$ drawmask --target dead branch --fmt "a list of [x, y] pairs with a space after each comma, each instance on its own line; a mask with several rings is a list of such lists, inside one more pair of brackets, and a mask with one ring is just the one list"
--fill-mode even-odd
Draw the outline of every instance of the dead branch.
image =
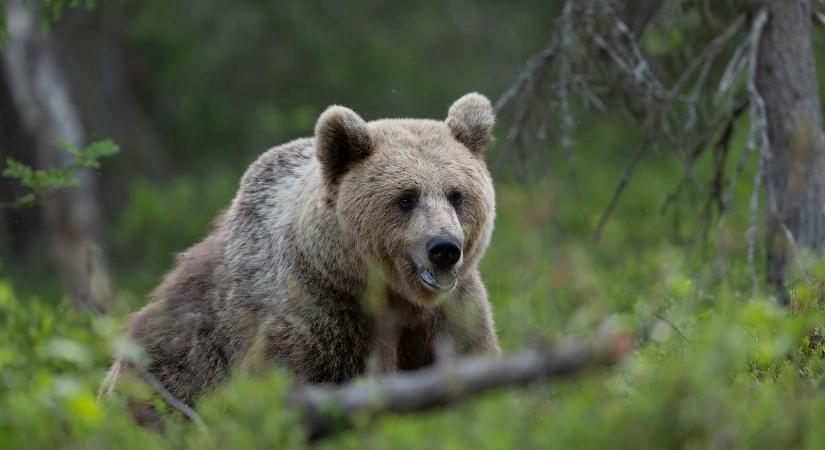
[[[717, 147], [723, 145], [728, 141], [736, 123], [746, 109], [748, 105], [747, 99], [740, 99], [732, 104], [729, 110], [725, 111], [719, 119], [711, 121], [720, 125], [714, 127], [708, 128], [697, 140], [691, 147], [684, 162], [685, 172], [677, 185], [668, 193], [659, 210], [659, 214], [663, 215], [667, 213], [668, 209], [679, 197], [683, 188], [688, 182], [693, 173], [694, 168], [696, 163], [705, 150], [710, 146]], [[742, 168], [737, 164], [737, 170]], [[716, 169], [722, 169], [722, 167], [716, 167]], [[738, 175], [737, 171], [734, 175]]]
[[556, 50], [555, 45], [551, 45], [546, 48], [529, 63], [527, 67], [519, 76], [514, 84], [503, 93], [495, 103], [493, 109], [495, 114], [499, 113], [530, 84], [534, 82], [537, 74], [544, 69], [544, 68], [553, 57]]
[[812, 19], [813, 23], [817, 24], [817, 25], [825, 27], [825, 13], [819, 10], [819, 6], [825, 4], [822, 0], [811, 0], [811, 11]]
[[645, 139], [639, 146], [627, 166], [615, 189], [607, 206], [601, 215], [593, 235], [595, 240], [599, 240], [604, 227], [622, 194], [637, 165], [650, 146], [650, 141]]
[[670, 89], [668, 94], [674, 98], [685, 86], [688, 81], [701, 66], [709, 61], [713, 61], [725, 48], [726, 44], [735, 36], [744, 23], [745, 19], [744, 15], [739, 15], [728, 28], [715, 38], [689, 63], [687, 67]]
[[[754, 176], [753, 187], [750, 202], [750, 217], [748, 229], [745, 234], [747, 245], [747, 263], [752, 285], [752, 289], [754, 296], [758, 289], [758, 276], [755, 266], [755, 249], [757, 218], [759, 207], [759, 193], [762, 181], [765, 175], [765, 164], [770, 152], [770, 143], [767, 130], [768, 122], [764, 101], [756, 85], [756, 71], [758, 60], [758, 51], [764, 27], [768, 19], [768, 11], [763, 8], [754, 19], [749, 39], [750, 43], [750, 55], [747, 88], [750, 99], [751, 127], [748, 138], [747, 149], [759, 149], [757, 170]], [[772, 204], [770, 197], [767, 203]]]
[[658, 311], [653, 314], [658, 320], [663, 322], [669, 326], [683, 342], [688, 343], [690, 342], [690, 340], [673, 321], [668, 318], [664, 313], [664, 311]]
[[[640, 35], [671, 1], [646, 4], [643, 22], [637, 23], [640, 17], [628, 17], [622, 13], [631, 4], [615, 0], [566, 1], [561, 14], [555, 21], [554, 32], [549, 45], [528, 66], [495, 104], [495, 111], [500, 114], [507, 112], [511, 118], [507, 139], [493, 166], [493, 172], [497, 173], [505, 158], [514, 154], [516, 164], [540, 156], [539, 148], [545, 148], [548, 136], [557, 139], [568, 161], [572, 161], [572, 136], [574, 129], [575, 101], [602, 111], [607, 109], [603, 95], [647, 135], [665, 137], [674, 142], [684, 141], [672, 135], [668, 114], [685, 105], [689, 114], [696, 110], [699, 95], [711, 70], [712, 64], [738, 33], [745, 18], [738, 19], [706, 48], [684, 74], [681, 83], [686, 83], [700, 71], [691, 97], [685, 100], [680, 83], [669, 90], [655, 70], [653, 63], [641, 46]], [[692, 126], [692, 119], [679, 122]], [[626, 21], [635, 20], [631, 28]]]
[[298, 387], [290, 395], [289, 402], [304, 413], [304, 426], [311, 441], [351, 427], [358, 423], [392, 413], [410, 413], [442, 407], [464, 400], [476, 394], [507, 386], [520, 386], [533, 383], [542, 383], [577, 374], [587, 369], [615, 364], [631, 350], [630, 336], [621, 334], [593, 343], [569, 342], [548, 350], [527, 350], [504, 358], [474, 358], [450, 362], [411, 372], [407, 372], [336, 387], [312, 385]]
[[[742, 97], [753, 98], [745, 92], [729, 93], [749, 65], [750, 42], [746, 14], [737, 15], [671, 78], [663, 77], [662, 65], [655, 65], [643, 49], [640, 31], [657, 21], [667, 21], [669, 16], [664, 10], [679, 3], [657, 2], [655, 11], [648, 11], [646, 25], [630, 29], [621, 11], [634, 3], [620, 0], [566, 1], [560, 16], [556, 19], [551, 44], [528, 68], [496, 104], [498, 112], [509, 110], [511, 121], [507, 140], [493, 166], [495, 175], [509, 155], [515, 155], [515, 164], [534, 157], [546, 146], [548, 134], [552, 134], [567, 158], [571, 161], [574, 101], [601, 111], [614, 108], [642, 132], [645, 140], [673, 147], [685, 157], [685, 177], [664, 202], [663, 211], [676, 199], [685, 183], [701, 184], [695, 177], [694, 168], [696, 161], [721, 130], [730, 129], [733, 121], [738, 120], [743, 109]], [[640, 157], [637, 152], [632, 158], [595, 230], [595, 236], [599, 235]], [[706, 109], [711, 110], [710, 121], [698, 114]], [[719, 86], [714, 95], [704, 95], [714, 89], [708, 87], [715, 83]], [[730, 55], [730, 61], [720, 61], [723, 55]]]

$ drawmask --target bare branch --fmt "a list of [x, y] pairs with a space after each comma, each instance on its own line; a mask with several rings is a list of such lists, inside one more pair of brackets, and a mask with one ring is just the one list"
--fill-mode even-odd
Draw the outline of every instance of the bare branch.
[[793, 256], [799, 267], [802, 273], [805, 278], [806, 283], [811, 284], [813, 283], [813, 280], [809, 270], [805, 263], [804, 263], [800, 257], [800, 252], [801, 250], [798, 244], [791, 231], [788, 227], [785, 222], [781, 222], [779, 225], [789, 242], [793, 251]]
[[697, 69], [698, 69], [709, 61], [713, 61], [724, 49], [726, 45], [736, 34], [745, 22], [745, 15], [739, 15], [728, 28], [715, 38], [701, 51], [699, 55], [690, 62], [682, 74], [673, 85], [669, 91], [669, 96], [674, 97], [682, 90]]
[[658, 311], [653, 313], [654, 317], [668, 325], [676, 334], [679, 338], [683, 340], [684, 342], [689, 343], [690, 339], [684, 334], [678, 326], [665, 315], [663, 311]]
[[[693, 173], [693, 169], [698, 159], [711, 143], [715, 147], [722, 145], [729, 136], [735, 123], [743, 113], [748, 105], [748, 101], [745, 99], [733, 102], [729, 110], [725, 111], [722, 117], [715, 119], [712, 123], [719, 123], [721, 120], [721, 124], [712, 128], [708, 128], [693, 144], [684, 163], [685, 167], [683, 177], [673, 190], [667, 195], [659, 211], [660, 215], [664, 215], [668, 210], [669, 206], [677, 200], [683, 188], [688, 182]], [[734, 177], [742, 170], [739, 163]]]
[[632, 349], [629, 335], [616, 335], [595, 343], [566, 343], [546, 351], [528, 350], [505, 358], [472, 358], [434, 366], [413, 372], [399, 373], [389, 376], [337, 387], [310, 385], [298, 387], [290, 395], [290, 403], [305, 412], [305, 426], [310, 440], [316, 440], [330, 434], [353, 426], [355, 422], [392, 413], [409, 413], [441, 407], [463, 400], [475, 394], [506, 386], [518, 386], [570, 376], [590, 368], [611, 365], [621, 360]]
[[[573, 8], [572, 1], [565, 4], [562, 15], [561, 22], [563, 26], [561, 30], [561, 51], [559, 55], [559, 86], [558, 90], [561, 113], [560, 122], [561, 120], [561, 147], [569, 164], [572, 157], [572, 136], [574, 125], [574, 121], [570, 111], [569, 92], [571, 73], [570, 63], [568, 54], [568, 49], [571, 40], [570, 36], [571, 16]], [[546, 121], [543, 122], [540, 132], [540, 139], [546, 138]]]
[[724, 97], [732, 87], [738, 75], [747, 64], [747, 58], [743, 58], [749, 42], [747, 39], [743, 39], [741, 43], [737, 46], [722, 75], [720, 78], [718, 90], [716, 96], [717, 99]]
[[519, 76], [514, 84], [504, 92], [501, 96], [495, 103], [493, 109], [494, 113], [498, 114], [516, 97], [530, 84], [533, 83], [537, 73], [541, 71], [555, 55], [556, 50], [556, 46], [552, 44], [546, 48], [529, 63], [527, 68]]
[[755, 265], [755, 253], [757, 224], [759, 205], [759, 194], [761, 187], [761, 182], [765, 175], [765, 159], [762, 155], [758, 155], [758, 166], [754, 176], [753, 184], [749, 208], [749, 224], [745, 234], [747, 246], [747, 260], [748, 270], [751, 281], [752, 295], [757, 295], [759, 283], [758, 274]]
[[[748, 149], [759, 148], [758, 165], [754, 178], [753, 187], [750, 203], [750, 216], [748, 228], [745, 234], [747, 245], [747, 263], [752, 285], [752, 291], [755, 296], [758, 290], [758, 275], [755, 265], [756, 230], [758, 217], [759, 203], [759, 193], [765, 173], [765, 165], [770, 153], [770, 145], [767, 128], [768, 125], [764, 100], [758, 90], [756, 83], [756, 69], [758, 61], [758, 51], [764, 27], [768, 19], [768, 11], [763, 8], [754, 19], [749, 39], [750, 50], [748, 80], [748, 90], [751, 114], [751, 128], [748, 138]], [[769, 197], [769, 205], [773, 203]]]
[[645, 138], [639, 146], [627, 166], [615, 189], [607, 206], [600, 217], [593, 236], [595, 240], [599, 239], [606, 223], [612, 213], [637, 165], [650, 146], [650, 140]]
[[825, 4], [822, 0], [811, 0], [811, 9], [812, 19], [815, 24], [825, 27], [825, 13], [819, 10], [818, 5], [822, 5]]

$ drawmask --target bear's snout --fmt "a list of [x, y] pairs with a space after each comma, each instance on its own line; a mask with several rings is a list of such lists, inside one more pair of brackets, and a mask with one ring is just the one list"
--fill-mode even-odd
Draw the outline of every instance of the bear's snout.
[[449, 270], [458, 262], [461, 257], [462, 249], [457, 239], [451, 236], [447, 237], [440, 236], [432, 239], [427, 243], [426, 248], [427, 256], [434, 266], [442, 270]]

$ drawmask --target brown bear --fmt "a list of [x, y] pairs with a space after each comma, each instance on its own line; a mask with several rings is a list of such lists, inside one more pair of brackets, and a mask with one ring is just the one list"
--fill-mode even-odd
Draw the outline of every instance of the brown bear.
[[[484, 149], [492, 140], [493, 114], [489, 99], [472, 92], [451, 105], [446, 120], [390, 119], [366, 122], [348, 107], [331, 106], [318, 119], [314, 138], [299, 139], [267, 151], [249, 167], [229, 208], [216, 219], [210, 235], [180, 255], [174, 268], [152, 294], [150, 303], [130, 318], [126, 335], [144, 348], [147, 356], [142, 369], [180, 401], [192, 406], [205, 391], [225, 379], [233, 368], [273, 361], [286, 367], [299, 382], [342, 383], [366, 372], [371, 355], [378, 371], [411, 370], [434, 362], [436, 341], [451, 342], [456, 355], [499, 354], [490, 307], [477, 266], [490, 241], [494, 216], [494, 189], [484, 158]], [[130, 365], [121, 358], [114, 364], [103, 391], [111, 392], [120, 371]]]

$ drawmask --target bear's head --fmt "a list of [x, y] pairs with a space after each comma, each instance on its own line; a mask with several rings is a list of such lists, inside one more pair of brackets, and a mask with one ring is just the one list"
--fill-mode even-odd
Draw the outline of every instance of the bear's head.
[[484, 160], [484, 149], [493, 139], [494, 117], [489, 99], [472, 92], [462, 97], [450, 107], [446, 120], [386, 119], [367, 123], [351, 110], [340, 106], [331, 106], [320, 116], [315, 129], [316, 155], [319, 162], [322, 207], [333, 209], [344, 236], [342, 244], [351, 246], [366, 265], [379, 265], [390, 288], [420, 306], [432, 306], [456, 287], [468, 270], [473, 270], [489, 243], [494, 217], [494, 191], [490, 175]]

